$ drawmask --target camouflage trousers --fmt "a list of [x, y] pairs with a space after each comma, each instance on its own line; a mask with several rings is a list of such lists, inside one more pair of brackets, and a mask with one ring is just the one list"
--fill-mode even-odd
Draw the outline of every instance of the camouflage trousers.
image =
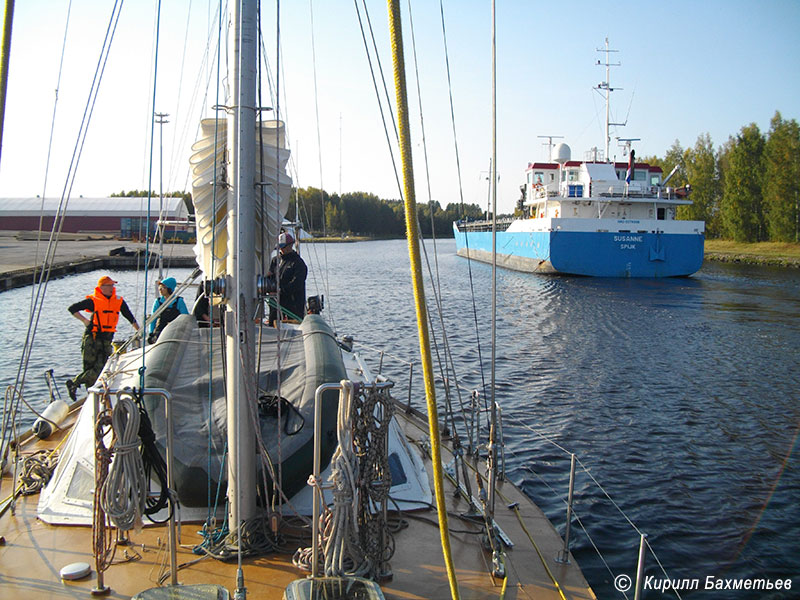
[[101, 372], [108, 358], [113, 353], [112, 338], [96, 337], [87, 331], [83, 336], [81, 347], [83, 362], [83, 372], [73, 380], [76, 385], [86, 384], [87, 388], [93, 385]]

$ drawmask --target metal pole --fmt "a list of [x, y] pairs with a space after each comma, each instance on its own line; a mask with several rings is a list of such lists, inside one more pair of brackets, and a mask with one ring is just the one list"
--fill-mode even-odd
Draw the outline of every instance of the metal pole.
[[406, 411], [410, 412], [411, 408], [412, 396], [413, 370], [413, 363], [410, 363], [409, 373], [408, 396]]
[[636, 583], [634, 600], [639, 600], [641, 594], [643, 574], [644, 574], [644, 566], [646, 542], [646, 534], [640, 534], [640, 543], [638, 560], [636, 578]]
[[494, 479], [496, 464], [495, 430], [496, 420], [495, 385], [496, 381], [496, 321], [497, 305], [496, 301], [497, 291], [496, 230], [497, 208], [497, 179], [496, 175], [497, 165], [497, 147], [496, 136], [497, 130], [496, 107], [496, 10], [495, 1], [492, 0], [492, 159], [491, 184], [493, 213], [492, 218], [492, 269], [491, 338], [491, 385], [490, 389], [491, 415], [490, 436], [488, 452], [492, 468], [490, 475], [488, 495], [488, 511], [490, 520], [493, 520], [495, 498]]
[[352, 384], [344, 380], [337, 384], [333, 383], [323, 384], [317, 387], [315, 394], [314, 417], [314, 439], [313, 462], [313, 480], [317, 488], [312, 493], [312, 558], [311, 575], [312, 579], [318, 577], [318, 546], [320, 499], [322, 492], [321, 486], [316, 485], [319, 481], [321, 467], [320, 463], [321, 441], [321, 417], [322, 395], [326, 390], [340, 389], [340, 403], [344, 398], [345, 384], [349, 384], [352, 391]]
[[168, 122], [166, 119], [168, 113], [154, 113], [156, 119], [156, 123], [159, 124], [160, 134], [160, 155], [159, 176], [160, 180], [159, 184], [160, 188], [159, 193], [159, 218], [157, 231], [159, 236], [159, 281], [163, 279], [163, 240], [164, 236], [163, 215], [163, 124]]
[[0, 56], [0, 155], [2, 152], [2, 143], [4, 124], [4, 120], [7, 92], [7, 86], [10, 58], [12, 29], [14, 8], [14, 0], [6, 0], [2, 47], [2, 53]]
[[573, 452], [571, 455], [570, 478], [569, 484], [568, 499], [566, 523], [563, 549], [556, 560], [561, 563], [565, 564], [569, 564], [569, 545], [571, 524], [573, 500], [574, 484], [575, 474], [576, 456]]
[[[110, 588], [106, 587], [104, 583], [104, 572], [100, 567], [100, 561], [99, 556], [95, 555], [96, 570], [97, 574], [95, 587], [91, 593], [96, 596], [100, 595], [104, 595], [110, 592]], [[93, 423], [97, 423], [98, 416], [100, 411], [99, 402], [100, 402], [99, 395], [100, 391], [96, 391], [90, 388], [87, 390], [90, 399], [91, 397], [93, 404]], [[99, 476], [100, 462], [95, 458], [95, 481], [97, 482]], [[95, 506], [94, 510], [105, 521], [106, 515]], [[99, 496], [95, 495], [95, 503], [99, 504]], [[97, 442], [95, 439], [95, 451], [97, 451]]]

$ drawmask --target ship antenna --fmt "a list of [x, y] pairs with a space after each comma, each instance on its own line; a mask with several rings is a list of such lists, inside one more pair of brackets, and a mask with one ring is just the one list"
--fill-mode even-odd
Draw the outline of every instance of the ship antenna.
[[610, 53], [619, 51], [609, 48], [609, 41], [607, 36], [605, 39], [605, 47], [596, 50], [605, 53], [605, 64], [598, 59], [597, 66], [606, 66], [606, 77], [605, 81], [598, 84], [597, 89], [605, 91], [606, 108], [605, 129], [605, 160], [609, 161], [610, 143], [610, 126], [625, 125], [623, 124], [610, 122], [610, 92], [620, 90], [623, 88], [612, 88], [610, 85], [610, 67], [615, 66], [621, 66], [620, 62], [614, 63], [610, 63]]
[[553, 162], [552, 154], [552, 150], [554, 146], [553, 139], [561, 139], [565, 136], [542, 135], [539, 135], [538, 138], [548, 139], [547, 143], [546, 141], [541, 144], [548, 147], [548, 162]]

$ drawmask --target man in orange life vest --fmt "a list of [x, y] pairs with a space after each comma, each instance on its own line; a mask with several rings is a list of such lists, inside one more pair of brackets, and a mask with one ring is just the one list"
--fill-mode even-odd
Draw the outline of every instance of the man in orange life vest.
[[[74, 379], [65, 381], [72, 401], [76, 399], [76, 392], [81, 384], [86, 384], [87, 388], [93, 385], [113, 350], [112, 341], [120, 313], [130, 322], [135, 330], [139, 331], [139, 325], [123, 298], [117, 295], [114, 285], [116, 282], [106, 275], [99, 279], [93, 294], [82, 301], [72, 304], [68, 309], [71, 314], [86, 326], [81, 345], [84, 371]], [[91, 313], [88, 318], [81, 314], [81, 310]]]

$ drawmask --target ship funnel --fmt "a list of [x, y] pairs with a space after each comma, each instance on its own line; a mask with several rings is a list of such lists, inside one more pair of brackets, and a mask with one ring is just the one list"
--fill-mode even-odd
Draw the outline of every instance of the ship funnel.
[[554, 147], [552, 156], [551, 160], [562, 165], [571, 159], [571, 149], [567, 144], [563, 143], [559, 143]]

